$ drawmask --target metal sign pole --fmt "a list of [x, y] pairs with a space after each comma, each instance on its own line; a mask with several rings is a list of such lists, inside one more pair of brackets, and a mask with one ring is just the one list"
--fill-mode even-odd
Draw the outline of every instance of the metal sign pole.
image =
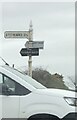
[[[31, 78], [32, 76], [32, 56], [30, 54], [28, 62], [28, 74]], [[32, 41], [33, 41], [33, 27], [32, 29], [33, 25], [32, 27], [32, 21], [30, 21], [29, 34], [29, 42]]]

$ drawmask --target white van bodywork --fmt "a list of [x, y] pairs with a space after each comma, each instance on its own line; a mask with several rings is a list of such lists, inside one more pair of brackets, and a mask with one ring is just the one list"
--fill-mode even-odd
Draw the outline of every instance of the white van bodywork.
[[[44, 115], [49, 115], [54, 116], [58, 119], [62, 119], [69, 114], [74, 114], [76, 113], [77, 105], [77, 93], [73, 92], [75, 91], [70, 91], [58, 89], [48, 89], [28, 76], [23, 74], [19, 72], [13, 68], [10, 67], [6, 65], [0, 67], [0, 84], [6, 84], [8, 87], [9, 89], [7, 94], [6, 91], [3, 90], [3, 88], [6, 88], [2, 86], [2, 93], [0, 93], [0, 108], [2, 111], [0, 110], [0, 118], [26, 118], [28, 119], [35, 115], [37, 115], [37, 116], [41, 114], [44, 118]], [[76, 101], [76, 106], [69, 104], [67, 100], [69, 99], [73, 99], [74, 97]], [[48, 118], [47, 120], [49, 120]]]

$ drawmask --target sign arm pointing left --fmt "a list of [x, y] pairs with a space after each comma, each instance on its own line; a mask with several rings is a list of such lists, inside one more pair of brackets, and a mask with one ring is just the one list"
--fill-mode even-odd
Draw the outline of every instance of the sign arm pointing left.
[[4, 38], [8, 38], [6, 39], [11, 38], [25, 38], [29, 39], [29, 31], [5, 31], [4, 34]]

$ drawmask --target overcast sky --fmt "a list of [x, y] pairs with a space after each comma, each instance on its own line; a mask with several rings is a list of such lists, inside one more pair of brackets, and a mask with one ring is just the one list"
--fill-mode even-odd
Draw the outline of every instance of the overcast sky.
[[32, 57], [33, 61], [33, 67], [39, 67], [41, 66], [46, 69], [50, 72], [53, 73], [57, 72], [62, 74], [65, 75], [73, 75], [75, 72], [75, 3], [71, 2], [56, 2], [44, 3], [46, 2], [41, 3], [37, 3], [33, 2], [34, 3], [28, 2], [30, 3], [24, 2], [18, 2], [14, 3], [5, 2], [7, 3], [2, 3], [0, 6], [1, 11], [2, 9], [2, 24], [0, 18], [0, 25], [2, 25], [2, 30], [1, 35], [2, 33], [2, 38], [0, 42], [0, 53], [3, 58], [11, 65], [14, 63], [16, 67], [28, 66], [28, 57], [22, 57], [20, 54], [20, 50], [25, 47], [24, 44], [29, 40], [25, 39], [5, 39], [4, 36], [4, 32], [8, 30], [10, 31], [14, 30], [13, 31], [19, 30], [18, 31], [24, 30], [29, 30], [29, 24], [31, 19], [33, 23], [33, 40], [36, 41], [44, 41], [44, 49], [42, 50], [40, 50], [40, 55], [35, 57]]

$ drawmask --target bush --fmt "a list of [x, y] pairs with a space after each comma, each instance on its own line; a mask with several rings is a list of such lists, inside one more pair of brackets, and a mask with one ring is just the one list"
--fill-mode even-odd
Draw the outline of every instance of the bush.
[[52, 88], [63, 89], [68, 89], [68, 87], [64, 84], [63, 77], [63, 76], [56, 73], [52, 75], [46, 70], [45, 70], [42, 68], [37, 68], [32, 71], [32, 76], [34, 79], [48, 88]]

